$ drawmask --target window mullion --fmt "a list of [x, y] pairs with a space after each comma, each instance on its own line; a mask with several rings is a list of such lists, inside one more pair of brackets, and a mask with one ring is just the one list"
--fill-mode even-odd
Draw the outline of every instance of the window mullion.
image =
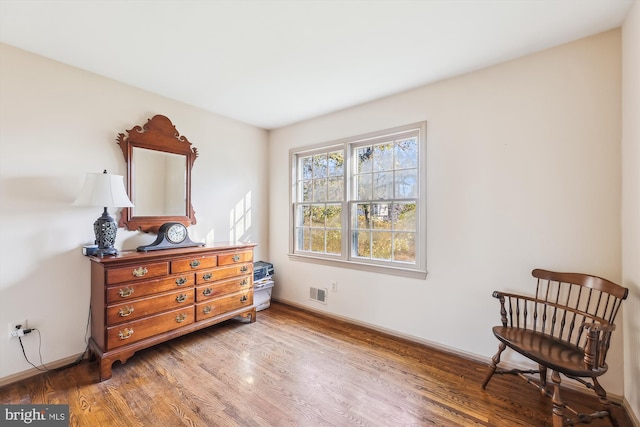
[[351, 252], [350, 254], [351, 243], [350, 245], [352, 231], [351, 222], [351, 204], [350, 202], [352, 198], [352, 156], [349, 144], [345, 142], [343, 145], [344, 161], [344, 174], [343, 185], [344, 187], [342, 205], [342, 225], [343, 229], [342, 240], [342, 250], [343, 258], [347, 260], [351, 260]]
[[354, 264], [424, 272], [426, 263], [424, 257], [426, 196], [424, 183], [426, 171], [424, 138], [426, 127], [425, 122], [320, 145], [289, 151], [295, 171], [290, 175], [294, 180], [295, 192], [292, 196], [293, 221], [292, 254], [307, 258], [332, 259]]

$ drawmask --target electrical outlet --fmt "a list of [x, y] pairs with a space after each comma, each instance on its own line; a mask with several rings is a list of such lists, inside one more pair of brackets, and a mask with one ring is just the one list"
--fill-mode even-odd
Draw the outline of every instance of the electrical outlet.
[[338, 288], [337, 284], [337, 280], [336, 282], [335, 280], [331, 282], [331, 288], [332, 292], [337, 292]]
[[25, 320], [10, 322], [8, 325], [9, 338], [13, 338], [12, 337], [11, 333], [19, 329], [27, 329], [28, 327], [26, 318]]

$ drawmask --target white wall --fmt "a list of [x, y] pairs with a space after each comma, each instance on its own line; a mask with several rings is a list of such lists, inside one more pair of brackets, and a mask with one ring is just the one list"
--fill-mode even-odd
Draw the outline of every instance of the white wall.
[[[499, 305], [490, 295], [494, 289], [529, 291], [534, 282], [529, 272], [535, 268], [592, 273], [620, 283], [621, 275], [620, 171], [621, 165], [621, 31], [614, 30], [486, 69], [270, 132], [270, 255], [276, 269], [275, 298], [354, 320], [487, 359], [495, 353], [498, 343], [489, 330], [499, 322]], [[288, 149], [416, 122], [427, 119], [427, 280], [416, 280], [288, 260]], [[613, 340], [609, 361], [610, 371], [602, 381], [610, 392], [619, 396], [623, 393], [622, 356], [622, 334]], [[330, 292], [327, 306], [308, 300], [308, 286], [326, 287], [335, 279], [338, 283], [338, 293]]]
[[[90, 263], [81, 253], [81, 245], [93, 242], [93, 223], [102, 209], [71, 207], [88, 172], [126, 173], [124, 158], [116, 142], [117, 134], [138, 125], [142, 125], [155, 114], [167, 115], [176, 127], [198, 150], [192, 177], [192, 199], [198, 223], [190, 228], [192, 240], [228, 242], [231, 234], [239, 240], [257, 242], [256, 258], [267, 258], [267, 210], [255, 208], [268, 205], [267, 156], [267, 131], [234, 121], [7, 46], [0, 44], [0, 376], [0, 382], [31, 368], [24, 360], [17, 339], [8, 340], [7, 323], [27, 318], [30, 326], [39, 328], [42, 335], [42, 355], [44, 363], [55, 362], [74, 356], [84, 351], [90, 289]], [[131, 249], [154, 240], [154, 236], [119, 229], [116, 245], [120, 248]], [[23, 339], [30, 360], [38, 365], [38, 336], [34, 332]], [[110, 209], [112, 215], [120, 210]]]
[[636, 419], [640, 420], [640, 297], [640, 2], [636, 1], [626, 19], [622, 29], [623, 60], [622, 65], [622, 102], [623, 108], [622, 143], [622, 248], [623, 252], [622, 265], [622, 284], [630, 289], [630, 294], [624, 308], [624, 371], [627, 379], [624, 385], [625, 398]]

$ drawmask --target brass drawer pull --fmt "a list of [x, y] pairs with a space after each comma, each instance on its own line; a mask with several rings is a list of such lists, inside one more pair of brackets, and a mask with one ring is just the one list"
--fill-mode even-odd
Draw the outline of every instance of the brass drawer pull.
[[202, 276], [204, 280], [209, 280], [213, 277], [212, 273], [207, 273]]
[[241, 258], [239, 254], [234, 254], [232, 258], [234, 262], [238, 262], [240, 259]]
[[205, 296], [209, 296], [213, 294], [213, 290], [211, 288], [207, 288], [203, 290], [203, 295]]
[[127, 287], [123, 289], [120, 289], [118, 292], [120, 297], [126, 297], [130, 296], [134, 293], [134, 289], [132, 288]]
[[247, 278], [246, 278], [242, 280], [240, 284], [242, 286], [244, 286], [248, 284], [249, 282]]
[[187, 283], [188, 282], [188, 278], [182, 277], [175, 279], [175, 283], [177, 286], [181, 286]]
[[182, 313], [176, 316], [176, 321], [177, 323], [181, 323], [185, 321], [187, 317], [188, 316], [184, 313]]
[[240, 299], [240, 302], [243, 303], [247, 301], [248, 299], [247, 295], [243, 295]]
[[249, 268], [249, 267], [245, 265], [240, 268], [240, 272], [243, 273], [247, 272]]
[[203, 307], [203, 314], [208, 314], [212, 311], [212, 307], [208, 305]]
[[130, 315], [134, 312], [134, 308], [133, 306], [129, 307], [130, 306], [124, 306], [126, 307], [122, 308], [118, 311], [119, 316], [122, 317], [126, 317]]
[[185, 294], [181, 294], [176, 297], [176, 302], [180, 303], [184, 302], [187, 298], [187, 295]]
[[132, 272], [135, 277], [142, 277], [146, 274], [148, 273], [148, 269], [144, 267], [139, 267], [135, 269]]
[[201, 264], [199, 260], [194, 260], [189, 263], [189, 264], [191, 268], [197, 268]]
[[129, 338], [133, 335], [134, 331], [132, 328], [126, 328], [122, 331], [123, 330], [119, 331], [118, 335], [121, 341]]

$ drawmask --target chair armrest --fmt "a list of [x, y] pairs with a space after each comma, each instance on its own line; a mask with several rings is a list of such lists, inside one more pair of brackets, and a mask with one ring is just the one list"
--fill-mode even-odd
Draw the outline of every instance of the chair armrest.
[[505, 298], [515, 297], [516, 298], [520, 298], [520, 296], [515, 295], [499, 291], [494, 291], [492, 295], [493, 297], [498, 299], [500, 303], [500, 312], [501, 322], [504, 327], [506, 327], [508, 323], [508, 319], [507, 315], [508, 315], [505, 305]]
[[494, 291], [492, 295], [493, 297], [498, 299], [503, 298], [509, 298], [525, 300], [533, 301], [537, 301], [543, 303], [546, 301], [541, 300], [529, 295], [517, 294], [499, 291]]
[[580, 328], [586, 330], [586, 341], [584, 347], [584, 363], [592, 369], [597, 370], [601, 369], [604, 365], [604, 361], [609, 345], [610, 337], [613, 330], [615, 330], [615, 324], [591, 322], [582, 322]]
[[[492, 296], [500, 301], [500, 306], [501, 323], [505, 328], [510, 322], [513, 327], [514, 325], [514, 318], [512, 309], [513, 304], [519, 305], [518, 304], [530, 302], [540, 302], [542, 305], [546, 303], [533, 297], [511, 293], [498, 291], [494, 291]], [[516, 324], [520, 315], [516, 313]]]
[[590, 322], [583, 322], [580, 327], [586, 330], [587, 330], [587, 332], [591, 331], [598, 332], [611, 332], [615, 330], [616, 328], [615, 324], [605, 324]]
[[492, 293], [492, 297], [497, 298], [509, 296], [515, 296], [515, 295], [500, 291], [495, 291]]

